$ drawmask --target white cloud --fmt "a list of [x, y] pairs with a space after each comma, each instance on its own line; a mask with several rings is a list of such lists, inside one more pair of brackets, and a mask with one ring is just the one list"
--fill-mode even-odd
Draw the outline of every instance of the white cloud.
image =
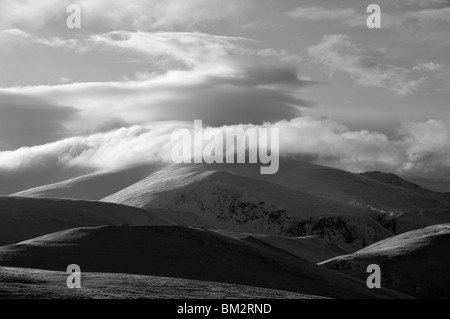
[[144, 54], [146, 58], [150, 57], [157, 58], [170, 58], [182, 63], [191, 68], [202, 66], [203, 67], [209, 67], [213, 64], [218, 65], [224, 64], [232, 54], [238, 54], [245, 51], [239, 47], [239, 43], [248, 43], [252, 41], [244, 38], [234, 37], [218, 36], [197, 32], [159, 32], [155, 33], [116, 31], [106, 34], [91, 36], [89, 41], [97, 45], [104, 45], [113, 48], [124, 50], [132, 50], [139, 53]]
[[325, 65], [332, 71], [340, 71], [348, 74], [361, 85], [368, 86], [385, 88], [399, 95], [404, 96], [415, 92], [423, 83], [426, 78], [416, 77], [411, 70], [400, 66], [396, 66], [389, 61], [381, 51], [370, 50], [362, 48], [353, 43], [348, 35], [329, 35], [324, 37], [320, 44], [310, 47], [308, 51], [311, 57], [317, 62]]
[[[364, 130], [360, 131], [352, 131], [342, 125], [331, 120], [318, 120], [310, 118], [298, 118], [263, 124], [263, 127], [280, 128], [280, 153], [283, 158], [292, 158], [307, 159], [319, 163], [355, 171], [380, 170], [415, 175], [437, 176], [444, 172], [448, 173], [450, 164], [450, 151], [448, 147], [450, 140], [450, 123], [434, 120], [426, 122], [408, 123], [404, 124], [397, 138], [391, 140], [384, 134]], [[30, 177], [37, 177], [31, 181], [37, 185], [67, 177], [68, 172], [89, 172], [143, 163], [164, 162], [171, 162], [170, 154], [172, 149], [171, 133], [180, 127], [192, 129], [193, 122], [158, 122], [118, 129], [107, 133], [100, 133], [82, 137], [75, 137], [48, 144], [32, 147], [25, 147], [14, 151], [0, 152], [0, 173], [1, 178], [0, 193], [8, 187], [13, 191], [18, 191], [25, 185], [29, 187]], [[240, 128], [261, 127], [254, 125], [239, 125]]]
[[407, 158], [402, 166], [404, 171], [420, 175], [427, 175], [444, 176], [449, 173], [450, 163], [450, 150], [447, 145], [450, 145], [450, 123], [437, 120], [431, 120], [424, 122], [414, 122], [404, 123], [401, 128], [402, 140], [398, 143], [404, 151]]

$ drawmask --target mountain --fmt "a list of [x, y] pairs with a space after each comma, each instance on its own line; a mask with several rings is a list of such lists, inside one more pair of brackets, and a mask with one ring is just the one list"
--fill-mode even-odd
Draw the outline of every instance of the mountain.
[[[414, 183], [408, 181], [404, 179], [397, 175], [390, 173], [384, 173], [375, 171], [373, 172], [369, 172], [361, 173], [360, 175], [380, 182], [386, 184], [412, 190], [425, 194], [433, 194], [433, 192], [422, 187]], [[441, 194], [435, 194], [438, 196]]]
[[429, 179], [421, 177], [407, 177], [407, 179], [416, 184], [419, 185], [424, 188], [431, 190], [435, 192], [448, 193], [450, 193], [450, 181]]
[[59, 231], [77, 227], [127, 224], [130, 225], [166, 225], [171, 223], [158, 215], [164, 214], [156, 210], [148, 211], [133, 207], [129, 207], [122, 205], [107, 203], [87, 201], [44, 199], [23, 198], [15, 197], [0, 197], [0, 246], [15, 243], [43, 235]]
[[220, 171], [212, 171], [203, 166], [184, 166], [174, 165], [160, 170], [137, 183], [113, 195], [106, 197], [102, 201], [122, 204], [145, 209], [157, 208], [194, 214], [211, 228], [241, 232], [298, 237], [312, 235], [320, 235], [341, 246], [344, 251], [354, 251], [382, 239], [389, 238], [393, 234], [380, 224], [370, 210], [345, 203], [309, 194], [277, 184]]
[[[124, 204], [145, 209], [164, 208], [175, 223], [190, 226], [198, 226], [242, 232], [298, 237], [319, 235], [339, 245], [343, 250], [352, 252], [393, 235], [437, 224], [450, 222], [450, 195], [429, 191], [392, 174], [373, 173], [359, 174], [300, 161], [287, 160], [280, 162], [280, 171], [274, 175], [260, 175], [260, 164], [192, 164], [161, 166], [156, 165], [140, 168], [90, 175], [70, 181], [19, 193], [18, 195], [96, 199], [105, 194], [101, 201]], [[122, 181], [114, 186], [116, 180]]]
[[[415, 187], [404, 180], [399, 184], [395, 185], [391, 182], [386, 182], [386, 178], [374, 178], [375, 173], [355, 174], [350, 172], [296, 160], [282, 160], [280, 164], [280, 171], [274, 175], [260, 175], [260, 164], [185, 164], [177, 166], [199, 171], [223, 172], [260, 181], [264, 181], [312, 195], [358, 205], [372, 206], [376, 209], [396, 212], [415, 211], [425, 209], [448, 209], [450, 205], [449, 197], [437, 193], [432, 196]], [[149, 178], [151, 176], [158, 177], [158, 171], [167, 169], [165, 165], [159, 164], [153, 164], [88, 175], [63, 182], [20, 192], [21, 196], [56, 197], [61, 197], [77, 199], [97, 199], [101, 196], [106, 197], [114, 194], [133, 184]], [[387, 176], [398, 178], [393, 173]]]
[[392, 291], [383, 289], [374, 291], [366, 288], [365, 283], [318, 266], [280, 250], [269, 246], [265, 247], [229, 237], [204, 229], [175, 226], [153, 226], [141, 227], [119, 226], [109, 226], [96, 228], [78, 228], [47, 235], [17, 244], [0, 247], [0, 266], [29, 268], [60, 271], [66, 269], [69, 264], [77, 263], [83, 272], [122, 273], [200, 280], [244, 285], [295, 292], [310, 295], [340, 298], [403, 298], [407, 297]]
[[382, 271], [382, 287], [393, 289], [419, 298], [450, 298], [450, 224], [433, 226], [399, 235], [377, 243], [353, 254], [333, 258], [320, 264], [327, 268], [359, 278], [367, 278], [366, 267], [371, 264], [376, 264], [380, 266]]
[[133, 167], [129, 167], [108, 171], [104, 171], [79, 177], [58, 183], [46, 185], [12, 194], [11, 196], [41, 198], [59, 198], [89, 200], [98, 200], [104, 197], [119, 191], [143, 179], [153, 172], [165, 166], [162, 164], [148, 164]]
[[266, 181], [313, 195], [357, 205], [371, 206], [376, 209], [394, 212], [402, 212], [415, 211], [423, 209], [449, 209], [450, 203], [448, 197], [430, 196], [414, 190], [387, 184], [361, 175], [337, 169], [300, 161], [280, 161], [280, 171], [274, 175], [260, 175], [259, 170], [259, 164], [218, 164], [206, 165], [193, 164], [190, 166], [200, 166], [202, 170], [222, 171], [249, 178]]
[[31, 269], [0, 267], [0, 281], [2, 285], [0, 291], [0, 299], [89, 299], [93, 298], [98, 299], [202, 299], [206, 298], [217, 299], [316, 299], [320, 297], [275, 290], [237, 285], [162, 277], [122, 274], [100, 273], [82, 273], [82, 289], [67, 289], [66, 285], [67, 275], [63, 272], [57, 272]]

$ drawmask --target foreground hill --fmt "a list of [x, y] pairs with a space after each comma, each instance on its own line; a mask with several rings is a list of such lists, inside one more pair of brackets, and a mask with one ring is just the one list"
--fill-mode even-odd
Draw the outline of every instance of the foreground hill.
[[450, 224], [438, 225], [396, 236], [375, 244], [354, 254], [337, 257], [322, 263], [327, 268], [360, 278], [367, 276], [365, 270], [369, 264], [378, 264], [382, 270], [382, 283], [383, 287], [394, 289], [420, 298], [450, 298]]
[[165, 225], [170, 224], [167, 220], [158, 216], [158, 212], [147, 211], [132, 207], [108, 203], [85, 201], [46, 199], [23, 198], [15, 197], [0, 197], [0, 246], [14, 243], [51, 233], [76, 227], [129, 224], [127, 225]]
[[0, 267], [0, 281], [2, 285], [0, 291], [0, 299], [126, 299], [202, 299], [206, 298], [217, 299], [317, 299], [318, 297], [282, 291], [237, 285], [162, 277], [104, 273], [82, 273], [82, 289], [67, 289], [66, 285], [67, 275], [63, 272], [57, 272], [19, 268]]
[[137, 274], [229, 283], [288, 291], [311, 295], [341, 298], [397, 298], [403, 296], [395, 292], [383, 289], [375, 291], [368, 289], [364, 282], [341, 275], [269, 246], [264, 249], [259, 245], [221, 235], [209, 230], [172, 226], [134, 227], [125, 226], [119, 227], [107, 227], [74, 229], [48, 235], [14, 245], [0, 247], [0, 266], [20, 267], [50, 270], [61, 270], [73, 263], [79, 264], [83, 272], [99, 272]]

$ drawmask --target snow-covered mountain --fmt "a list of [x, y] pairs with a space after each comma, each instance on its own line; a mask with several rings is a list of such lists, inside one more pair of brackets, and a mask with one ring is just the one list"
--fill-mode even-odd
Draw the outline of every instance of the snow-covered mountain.
[[450, 200], [448, 195], [431, 191], [409, 182], [393, 174], [373, 173], [358, 174], [304, 162], [291, 160], [280, 162], [280, 171], [274, 175], [261, 175], [258, 164], [213, 164], [171, 165], [153, 164], [90, 175], [60, 183], [21, 192], [14, 195], [37, 197], [59, 197], [97, 200], [104, 195], [102, 201], [122, 204], [145, 209], [166, 208], [168, 216], [162, 217], [177, 224], [243, 232], [297, 237], [302, 236], [319, 235], [338, 245], [345, 251], [352, 252], [396, 234], [437, 224], [450, 222]]
[[337, 244], [347, 251], [353, 251], [382, 239], [390, 237], [392, 233], [377, 222], [376, 217], [370, 210], [345, 203], [309, 194], [277, 184], [224, 172], [207, 170], [202, 166], [179, 166], [175, 165], [161, 170], [141, 181], [117, 193], [103, 199], [103, 201], [117, 203], [146, 209], [159, 208], [193, 214], [206, 223], [210, 228], [272, 235], [295, 236], [320, 235]]

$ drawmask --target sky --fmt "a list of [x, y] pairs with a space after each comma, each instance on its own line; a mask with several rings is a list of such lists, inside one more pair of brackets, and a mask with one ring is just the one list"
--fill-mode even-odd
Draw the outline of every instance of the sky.
[[[104, 0], [0, 0], [0, 178], [10, 186], [5, 192], [56, 181], [92, 172], [145, 161], [167, 161], [171, 131], [179, 127], [191, 127], [194, 120], [201, 120], [208, 127], [236, 126], [247, 127], [259, 126], [280, 128], [282, 156], [303, 159], [356, 172], [378, 170], [408, 175], [450, 179], [450, 53], [450, 0], [332, 0], [277, 0], [118, 0], [113, 2]], [[366, 24], [368, 4], [380, 4], [382, 29], [369, 29]], [[67, 29], [67, 6], [73, 3], [81, 6], [81, 29]]]

